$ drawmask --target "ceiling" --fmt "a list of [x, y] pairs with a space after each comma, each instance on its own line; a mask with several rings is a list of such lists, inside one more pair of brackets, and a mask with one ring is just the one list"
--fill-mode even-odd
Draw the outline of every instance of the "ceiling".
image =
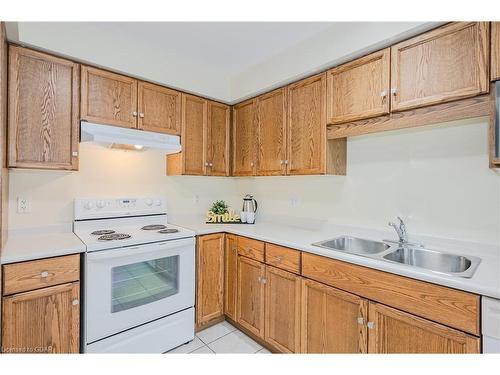
[[430, 27], [429, 23], [403, 22], [394, 23], [328, 22], [8, 22], [7, 33], [9, 40], [42, 49], [113, 70], [226, 102], [233, 103], [332, 65], [346, 58], [361, 54]]

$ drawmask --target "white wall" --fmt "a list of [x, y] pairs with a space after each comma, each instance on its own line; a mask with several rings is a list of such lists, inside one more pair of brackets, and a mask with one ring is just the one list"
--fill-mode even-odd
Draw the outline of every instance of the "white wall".
[[[387, 222], [399, 215], [408, 217], [409, 233], [413, 233], [499, 244], [500, 176], [488, 168], [487, 142], [488, 123], [477, 119], [440, 125], [348, 138], [348, 161], [347, 176], [307, 176], [239, 178], [236, 185], [240, 195], [250, 193], [258, 200], [261, 218], [272, 215], [322, 219], [337, 223], [386, 229]], [[292, 206], [291, 199], [295, 199], [299, 205]]]
[[[230, 203], [240, 205], [241, 197], [235, 197], [236, 191], [234, 180], [230, 179], [214, 177], [174, 176], [170, 177], [165, 175], [165, 156], [160, 152], [151, 151], [139, 152], [107, 149], [101, 146], [84, 143], [80, 145], [80, 168], [79, 172], [45, 171], [10, 169], [9, 216], [9, 230], [49, 225], [68, 224], [73, 220], [73, 201], [75, 197], [97, 197], [144, 196], [156, 195], [168, 198], [168, 209], [172, 219], [187, 212], [201, 216], [215, 199], [224, 199]], [[29, 198], [31, 202], [31, 214], [17, 214], [17, 197]], [[194, 197], [199, 195], [199, 203], [195, 204]]]

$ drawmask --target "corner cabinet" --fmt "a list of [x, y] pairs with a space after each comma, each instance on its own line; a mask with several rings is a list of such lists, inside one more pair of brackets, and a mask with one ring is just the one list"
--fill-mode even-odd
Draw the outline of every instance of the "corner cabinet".
[[9, 137], [8, 166], [16, 168], [29, 168], [71, 170], [78, 170], [79, 112], [79, 92], [80, 86], [79, 65], [71, 61], [20, 47], [10, 46], [9, 51], [9, 92], [8, 105], [9, 109], [8, 129]]
[[257, 128], [257, 103], [256, 99], [252, 99], [233, 106], [232, 132], [233, 142], [232, 146], [233, 152], [233, 176], [251, 176], [256, 174], [257, 156], [256, 152], [257, 146]]
[[457, 22], [439, 28], [402, 42], [391, 47], [391, 111], [399, 111], [471, 97], [489, 91], [489, 22]]
[[212, 176], [229, 176], [230, 169], [229, 156], [230, 121], [230, 107], [226, 105], [208, 100], [208, 109], [207, 130], [206, 135], [207, 139], [206, 144], [206, 174]]

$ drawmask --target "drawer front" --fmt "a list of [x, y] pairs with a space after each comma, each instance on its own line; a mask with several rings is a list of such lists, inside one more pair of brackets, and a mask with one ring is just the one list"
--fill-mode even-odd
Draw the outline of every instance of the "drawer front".
[[264, 262], [265, 245], [264, 242], [243, 237], [238, 237], [238, 254], [261, 262]]
[[39, 260], [3, 265], [3, 295], [8, 295], [18, 293], [69, 282], [78, 281], [80, 277], [80, 257], [78, 253], [74, 255], [43, 259]]
[[265, 263], [294, 273], [300, 273], [300, 251], [295, 250], [272, 244], [266, 242], [265, 249]]
[[302, 275], [315, 280], [410, 313], [428, 319], [479, 336], [479, 307], [480, 299], [477, 295], [421, 281], [339, 261], [315, 255], [302, 253]]

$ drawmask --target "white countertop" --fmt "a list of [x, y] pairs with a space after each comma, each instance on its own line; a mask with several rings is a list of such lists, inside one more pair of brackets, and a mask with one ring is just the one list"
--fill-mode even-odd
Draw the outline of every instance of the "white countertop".
[[74, 233], [66, 228], [60, 228], [49, 227], [41, 228], [9, 231], [7, 241], [0, 254], [0, 264], [5, 264], [38, 259], [86, 252], [86, 247]]
[[250, 237], [255, 239], [272, 243], [372, 268], [466, 291], [478, 294], [500, 299], [500, 249], [492, 245], [479, 244], [448, 239], [425, 237], [420, 238], [410, 237], [411, 241], [421, 240], [428, 248], [464, 255], [473, 255], [481, 258], [482, 260], [472, 278], [466, 278], [443, 275], [419, 268], [403, 265], [322, 248], [311, 245], [313, 243], [343, 235], [349, 235], [378, 241], [394, 237], [395, 233], [374, 230], [367, 228], [358, 228], [336, 225], [320, 226], [313, 228], [297, 223], [288, 225], [278, 224], [274, 221], [259, 222], [253, 225], [233, 224], [205, 224], [202, 218], [197, 219], [187, 218], [185, 219], [172, 220], [173, 224], [193, 230], [199, 235], [221, 232], [225, 232]]

